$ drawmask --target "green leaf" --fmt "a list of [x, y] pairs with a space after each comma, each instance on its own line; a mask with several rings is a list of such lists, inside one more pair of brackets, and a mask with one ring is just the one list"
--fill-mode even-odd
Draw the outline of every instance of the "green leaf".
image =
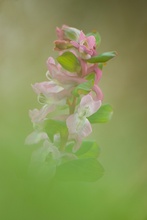
[[82, 94], [84, 94], [84, 95], [89, 93], [91, 90], [94, 84], [94, 80], [92, 79], [88, 81], [81, 84], [80, 84], [76, 87], [75, 88], [72, 92], [72, 93], [74, 96], [78, 96]]
[[98, 63], [98, 67], [102, 70], [103, 68], [103, 64], [102, 63]]
[[70, 72], [75, 72], [79, 73], [81, 69], [80, 63], [77, 57], [71, 52], [68, 51], [62, 54], [62, 55], [57, 58], [57, 60], [61, 65], [62, 67]]
[[79, 150], [75, 153], [77, 157], [78, 156], [80, 158], [97, 158], [99, 156], [100, 150], [98, 145], [96, 141], [83, 141], [81, 145]]
[[54, 141], [54, 135], [60, 133], [61, 141], [62, 143], [66, 143], [68, 136], [68, 130], [65, 122], [61, 121], [53, 120], [54, 119], [50, 119], [46, 121], [45, 126], [45, 130], [49, 137], [52, 142]]
[[73, 153], [73, 151], [72, 151], [75, 144], [75, 141], [72, 141], [66, 144], [66, 146], [65, 151], [69, 153]]
[[101, 41], [101, 37], [99, 33], [94, 31], [85, 35], [88, 36], [94, 36], [96, 40], [96, 44], [97, 46], [100, 45]]
[[87, 62], [92, 63], [96, 63], [101, 62], [99, 63], [106, 62], [116, 56], [118, 54], [114, 51], [110, 51], [112, 52], [106, 52], [101, 54], [97, 56], [95, 56], [87, 60]]
[[67, 162], [57, 167], [56, 177], [58, 180], [65, 181], [81, 181], [92, 182], [98, 180], [103, 174], [104, 170], [100, 163], [94, 158], [88, 158], [84, 159], [78, 159]]
[[95, 80], [95, 73], [93, 72], [89, 74], [84, 78], [89, 81], [91, 80]]
[[89, 117], [88, 116], [88, 120], [91, 122], [89, 123], [104, 123], [108, 122], [111, 118], [113, 113], [113, 109], [112, 108], [109, 104], [104, 104], [106, 105], [102, 105], [98, 111]]

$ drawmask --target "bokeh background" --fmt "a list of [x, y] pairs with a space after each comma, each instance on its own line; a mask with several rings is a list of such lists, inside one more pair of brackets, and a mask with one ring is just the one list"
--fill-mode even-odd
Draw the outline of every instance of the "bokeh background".
[[[147, 102], [146, 98], [147, 66], [146, 56], [147, 44], [147, 2], [144, 0], [135, 1], [117, 0], [90, 0], [53, 0], [0, 0], [0, 219], [5, 220], [13, 219], [18, 220], [32, 220], [36, 219], [43, 220], [83, 220], [125, 220], [147, 220], [147, 131], [146, 127], [147, 119]], [[55, 31], [56, 26], [60, 27], [63, 23], [81, 29], [86, 33], [97, 29], [103, 39], [99, 48], [99, 53], [114, 50], [118, 51], [118, 56], [112, 60], [105, 66], [100, 84], [104, 94], [104, 102], [113, 105], [114, 113], [112, 120], [107, 124], [95, 125], [92, 137], [96, 139], [100, 146], [101, 150], [101, 154], [99, 159], [105, 170], [104, 176], [98, 181], [94, 183], [65, 183], [57, 186], [52, 190], [48, 187], [43, 188], [36, 186], [34, 182], [27, 182], [25, 178], [27, 166], [31, 155], [32, 148], [24, 145], [24, 141], [26, 137], [32, 130], [32, 126], [28, 114], [28, 110], [38, 107], [36, 96], [32, 90], [31, 84], [45, 80], [46, 66], [46, 61], [49, 56], [57, 57], [57, 55], [53, 50], [53, 42], [56, 38]]]

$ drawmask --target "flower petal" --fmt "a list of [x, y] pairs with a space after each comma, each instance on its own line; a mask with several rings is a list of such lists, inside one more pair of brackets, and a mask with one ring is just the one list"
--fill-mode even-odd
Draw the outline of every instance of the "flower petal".
[[70, 135], [74, 134], [76, 135], [81, 139], [89, 135], [92, 131], [91, 125], [87, 118], [85, 117], [80, 118], [76, 112], [75, 114], [71, 115], [67, 118], [66, 122], [69, 132], [69, 134], [72, 134]]
[[83, 111], [84, 112], [86, 113], [84, 114], [87, 118], [88, 117], [93, 114], [99, 109], [101, 105], [101, 101], [100, 100], [96, 101], [93, 100], [92, 96], [88, 94], [88, 95], [83, 96], [81, 100], [79, 110], [78, 108], [78, 112], [80, 115]]
[[55, 106], [53, 105], [50, 106], [47, 105], [43, 106], [40, 110], [36, 109], [32, 110], [29, 111], [29, 115], [31, 119], [32, 123], [39, 123], [41, 122], [46, 118], [47, 114], [55, 110]]
[[37, 94], [40, 94], [41, 93], [45, 95], [46, 96], [50, 94], [51, 93], [57, 93], [63, 90], [64, 90], [64, 88], [56, 84], [52, 81], [49, 82], [45, 81], [46, 82], [36, 83], [33, 85], [32, 86], [32, 87]]
[[84, 138], [88, 136], [92, 131], [92, 128], [90, 123], [87, 118], [85, 118], [84, 123], [80, 130], [78, 134], [80, 138]]
[[78, 132], [76, 131], [77, 129], [78, 118], [78, 114], [76, 113], [71, 115], [67, 118], [66, 123], [70, 134], [74, 134]]
[[30, 144], [35, 144], [39, 142], [44, 139], [47, 139], [48, 137], [46, 133], [45, 132], [35, 131], [33, 132], [29, 135], [27, 137], [25, 141], [25, 144], [32, 145]]
[[96, 46], [96, 41], [94, 36], [89, 36], [88, 38], [87, 36], [87, 40], [88, 46], [90, 49], [94, 49]]

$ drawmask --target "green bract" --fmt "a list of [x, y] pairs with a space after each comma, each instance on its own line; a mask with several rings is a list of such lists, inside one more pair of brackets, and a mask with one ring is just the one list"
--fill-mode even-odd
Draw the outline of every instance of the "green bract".
[[100, 150], [98, 145], [96, 141], [83, 141], [80, 147], [80, 148], [76, 153], [76, 154], [78, 157], [79, 158], [97, 158], [99, 156]]
[[103, 104], [105, 105], [102, 105], [98, 111], [89, 117], [88, 116], [88, 120], [91, 122], [89, 123], [105, 123], [109, 121], [110, 120], [113, 113], [113, 111], [112, 107], [108, 104]]
[[65, 122], [61, 121], [53, 120], [54, 119], [50, 119], [46, 121], [45, 124], [45, 131], [48, 135], [51, 141], [53, 142], [54, 140], [54, 135], [59, 133], [60, 135], [62, 145], [64, 143], [66, 143], [68, 136], [68, 132], [67, 127]]
[[110, 51], [112, 52], [106, 52], [101, 54], [97, 56], [95, 56], [87, 60], [87, 62], [92, 63], [96, 63], [101, 62], [99, 63], [106, 62], [116, 56], [118, 54], [114, 51]]
[[78, 96], [82, 94], [86, 94], [85, 95], [89, 93], [91, 90], [93, 86], [94, 82], [93, 78], [92, 80], [90, 80], [81, 84], [80, 84], [77, 86], [75, 88], [72, 92], [72, 93], [74, 96]]
[[81, 69], [80, 63], [78, 59], [73, 53], [68, 51], [69, 52], [65, 52], [57, 58], [57, 60], [61, 65], [62, 67], [70, 72], [75, 72], [79, 73]]
[[89, 74], [84, 78], [87, 80], [95, 80], [95, 73], [93, 72]]
[[83, 159], [78, 159], [67, 162], [66, 162], [58, 167], [57, 168], [56, 177], [58, 180], [65, 181], [83, 181], [92, 182], [97, 180], [103, 175], [104, 171], [104, 170], [100, 163], [94, 158], [85, 158]]
[[98, 63], [99, 70], [100, 68], [102, 71], [103, 67], [103, 63]]

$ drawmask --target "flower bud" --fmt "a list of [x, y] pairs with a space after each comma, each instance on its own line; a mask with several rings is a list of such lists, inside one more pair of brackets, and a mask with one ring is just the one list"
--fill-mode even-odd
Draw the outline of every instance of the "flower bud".
[[75, 28], [64, 25], [60, 28], [62, 29], [58, 28], [56, 29], [57, 35], [60, 40], [72, 40], [77, 41], [79, 37], [80, 33], [80, 30], [79, 30]]

